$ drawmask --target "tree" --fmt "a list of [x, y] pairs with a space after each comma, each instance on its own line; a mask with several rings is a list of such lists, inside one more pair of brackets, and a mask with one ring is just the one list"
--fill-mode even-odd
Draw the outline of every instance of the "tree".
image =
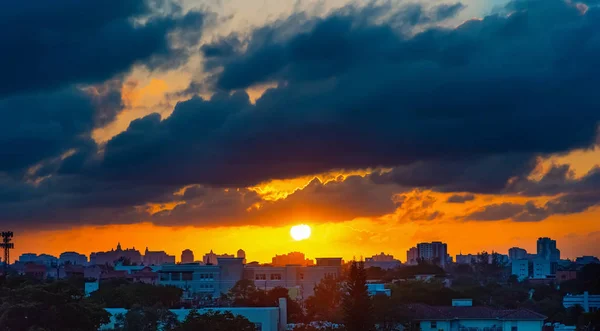
[[344, 325], [348, 331], [370, 331], [375, 329], [374, 324], [372, 319], [373, 315], [373, 309], [366, 283], [366, 273], [363, 262], [352, 262], [344, 289], [343, 303], [344, 321]]
[[123, 308], [130, 309], [135, 305], [139, 305], [145, 307], [151, 307], [157, 304], [167, 308], [179, 308], [181, 297], [183, 293], [182, 289], [172, 286], [161, 286], [128, 281], [126, 280], [118, 279], [106, 282], [103, 282], [99, 289], [90, 295], [90, 299], [107, 307], [114, 308]]
[[113, 330], [114, 331], [154, 331], [161, 330], [163, 331], [172, 330], [178, 326], [179, 324], [175, 315], [167, 309], [159, 305], [152, 307], [144, 307], [137, 305], [128, 310], [128, 312], [124, 315], [117, 316], [117, 324]]
[[341, 308], [342, 296], [342, 289], [341, 282], [332, 276], [328, 275], [321, 280], [321, 282], [314, 287], [314, 294], [306, 299], [305, 303], [307, 312], [307, 317], [313, 321], [318, 321], [341, 322], [342, 320]]
[[246, 279], [241, 279], [231, 288], [228, 294], [228, 298], [234, 306], [258, 306], [262, 300], [266, 298], [261, 298], [264, 293], [260, 293], [252, 280]]
[[400, 315], [397, 308], [401, 306], [395, 302], [392, 298], [386, 295], [381, 294], [377, 294], [372, 298], [373, 308], [373, 318], [377, 326], [377, 331], [394, 331], [398, 329], [398, 325], [402, 324], [405, 320], [401, 314]]
[[256, 326], [247, 319], [243, 317], [234, 315], [230, 312], [223, 312], [225, 313], [210, 311], [205, 314], [199, 314], [196, 310], [192, 310], [188, 315], [183, 323], [174, 329], [176, 331], [233, 331], [257, 331]]
[[109, 314], [100, 306], [86, 299], [83, 292], [79, 289], [64, 281], [57, 281], [49, 284], [22, 285], [14, 289], [6, 288], [0, 292], [0, 330], [38, 330], [51, 331], [74, 330], [81, 331], [97, 331], [101, 325], [109, 322]]

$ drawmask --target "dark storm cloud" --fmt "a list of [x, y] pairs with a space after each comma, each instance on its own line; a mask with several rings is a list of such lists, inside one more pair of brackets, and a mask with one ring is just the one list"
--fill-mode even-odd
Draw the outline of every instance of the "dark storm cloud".
[[455, 194], [451, 196], [445, 201], [448, 203], [464, 203], [466, 202], [475, 200], [475, 196], [472, 194]]
[[[133, 64], [146, 64], [152, 68], [178, 65], [187, 59], [187, 47], [195, 45], [199, 40], [204, 14], [197, 12], [182, 14], [175, 2], [168, 0], [90, 0], [86, 1], [72, 0], [31, 0], [27, 1], [10, 1], [3, 3], [0, 13], [0, 44], [3, 50], [0, 54], [0, 70], [5, 78], [0, 83], [0, 97], [16, 93], [53, 89], [77, 83], [98, 83], [129, 70]], [[177, 46], [170, 41], [169, 34], [177, 35]]]
[[[584, 15], [577, 9], [561, 1], [529, 1], [527, 10], [469, 21], [454, 29], [431, 28], [413, 36], [400, 35], [384, 19], [398, 16], [400, 12], [377, 19], [370, 17], [377, 10], [344, 10], [310, 24], [299, 22], [298, 33], [289, 33], [296, 20], [283, 23], [285, 32], [279, 33], [279, 25], [257, 29], [244, 51], [223, 62], [223, 72], [216, 77], [221, 87], [245, 87], [255, 83], [278, 82], [278, 87], [270, 89], [253, 106], [243, 97], [193, 101], [179, 105], [172, 116], [142, 133], [130, 130], [116, 137], [107, 145], [104, 166], [114, 178], [121, 176], [143, 181], [158, 180], [226, 186], [244, 186], [275, 178], [287, 178], [331, 170], [376, 167], [398, 167], [391, 174], [381, 175], [381, 181], [392, 180], [399, 184], [435, 188], [444, 191], [495, 193], [504, 189], [508, 180], [516, 176], [524, 176], [534, 168], [536, 156], [590, 146], [595, 142], [600, 104], [593, 87], [600, 83], [600, 48], [595, 44], [600, 35], [599, 9], [592, 8]], [[183, 120], [183, 107], [196, 115]], [[156, 178], [155, 174], [168, 165], [169, 170]], [[213, 109], [227, 109], [219, 117]], [[175, 131], [172, 125], [182, 123]]]

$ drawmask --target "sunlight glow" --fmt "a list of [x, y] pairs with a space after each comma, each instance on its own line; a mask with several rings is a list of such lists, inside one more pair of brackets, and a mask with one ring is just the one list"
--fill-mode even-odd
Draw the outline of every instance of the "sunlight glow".
[[301, 225], [297, 225], [292, 227], [290, 230], [290, 234], [293, 239], [297, 241], [299, 241], [304, 240], [309, 238], [311, 234], [311, 229], [308, 225], [302, 224]]

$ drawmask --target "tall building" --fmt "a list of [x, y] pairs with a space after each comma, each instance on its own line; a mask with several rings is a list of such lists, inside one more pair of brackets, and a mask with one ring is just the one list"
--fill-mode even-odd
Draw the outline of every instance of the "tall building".
[[182, 251], [181, 258], [181, 263], [193, 263], [194, 261], [194, 256], [193, 251], [190, 250], [190, 249], [186, 249]]
[[175, 263], [175, 256], [169, 255], [163, 251], [149, 251], [147, 246], [143, 258], [143, 263], [148, 266], [152, 265], [173, 264]]
[[418, 257], [423, 260], [438, 264], [442, 267], [445, 267], [447, 263], [450, 259], [447, 253], [447, 244], [440, 242], [432, 242], [430, 243], [421, 243], [417, 244]]
[[518, 247], [511, 247], [508, 252], [509, 258], [511, 261], [515, 260], [526, 259], [528, 256], [528, 254], [526, 250]]
[[416, 265], [418, 262], [419, 256], [417, 247], [413, 247], [408, 250], [407, 251], [407, 255], [406, 264], [409, 265]]
[[119, 243], [116, 248], [106, 252], [95, 252], [90, 254], [90, 264], [95, 265], [114, 265], [118, 261], [122, 259], [129, 260], [133, 264], [138, 264], [138, 265], [142, 263], [142, 256], [140, 252], [134, 248], [122, 250], [120, 243]]
[[304, 253], [298, 252], [289, 252], [291, 253], [280, 255], [273, 256], [271, 265], [274, 266], [299, 265], [304, 266], [314, 265], [313, 261], [309, 259], [306, 259]]
[[73, 265], [86, 266], [88, 263], [88, 259], [86, 255], [75, 252], [64, 252], [60, 254], [59, 259], [59, 263], [63, 265], [67, 265], [68, 264]]
[[224, 259], [235, 258], [233, 255], [225, 254], [220, 255], [216, 254], [211, 250], [210, 252], [204, 255], [203, 259], [203, 263], [207, 265], [218, 265], [218, 260], [219, 258]]
[[551, 262], [558, 262], [560, 259], [560, 250], [556, 246], [556, 241], [550, 238], [546, 237], [542, 237], [537, 240], [537, 256]]

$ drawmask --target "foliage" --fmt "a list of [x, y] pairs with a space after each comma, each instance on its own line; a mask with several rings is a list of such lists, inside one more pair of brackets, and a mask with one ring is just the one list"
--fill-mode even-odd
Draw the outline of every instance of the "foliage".
[[123, 308], [130, 309], [135, 305], [139, 305], [145, 307], [151, 307], [158, 304], [168, 308], [178, 308], [183, 291], [179, 288], [170, 286], [160, 286], [135, 282], [131, 282], [124, 280], [113, 280], [111, 281], [103, 282], [97, 291], [93, 292], [90, 297], [93, 301], [111, 308]]
[[326, 321], [338, 323], [342, 321], [342, 313], [341, 309], [342, 297], [342, 285], [339, 279], [332, 276], [326, 276], [314, 288], [314, 294], [305, 300], [305, 304], [307, 312], [307, 318], [312, 321]]
[[3, 287], [0, 293], [0, 330], [13, 330], [76, 331], [96, 331], [103, 324], [109, 322], [109, 314], [100, 306], [86, 299], [82, 291], [66, 281], [57, 281], [52, 283], [42, 284], [29, 284], [25, 282], [13, 288]]
[[374, 330], [372, 302], [367, 289], [366, 280], [367, 277], [363, 262], [352, 262], [344, 288], [344, 292], [342, 304], [344, 315], [344, 325], [348, 331], [369, 331]]
[[300, 322], [304, 320], [303, 310], [298, 302], [290, 298], [288, 289], [281, 287], [277, 287], [267, 291], [256, 288], [252, 280], [243, 279], [239, 281], [232, 287], [227, 295], [233, 306], [238, 307], [278, 307], [280, 298], [286, 298], [288, 315], [288, 321], [292, 323]]
[[205, 314], [200, 314], [193, 309], [188, 315], [183, 323], [176, 327], [173, 331], [196, 331], [200, 330], [205, 331], [257, 331], [256, 326], [247, 319], [240, 316], [234, 316], [232, 313], [228, 312], [223, 313], [211, 311]]
[[117, 316], [117, 322], [114, 331], [145, 331], [168, 330], [172, 330], [178, 326], [179, 324], [175, 315], [167, 309], [157, 305], [153, 307], [148, 307], [134, 306], [124, 315]]

